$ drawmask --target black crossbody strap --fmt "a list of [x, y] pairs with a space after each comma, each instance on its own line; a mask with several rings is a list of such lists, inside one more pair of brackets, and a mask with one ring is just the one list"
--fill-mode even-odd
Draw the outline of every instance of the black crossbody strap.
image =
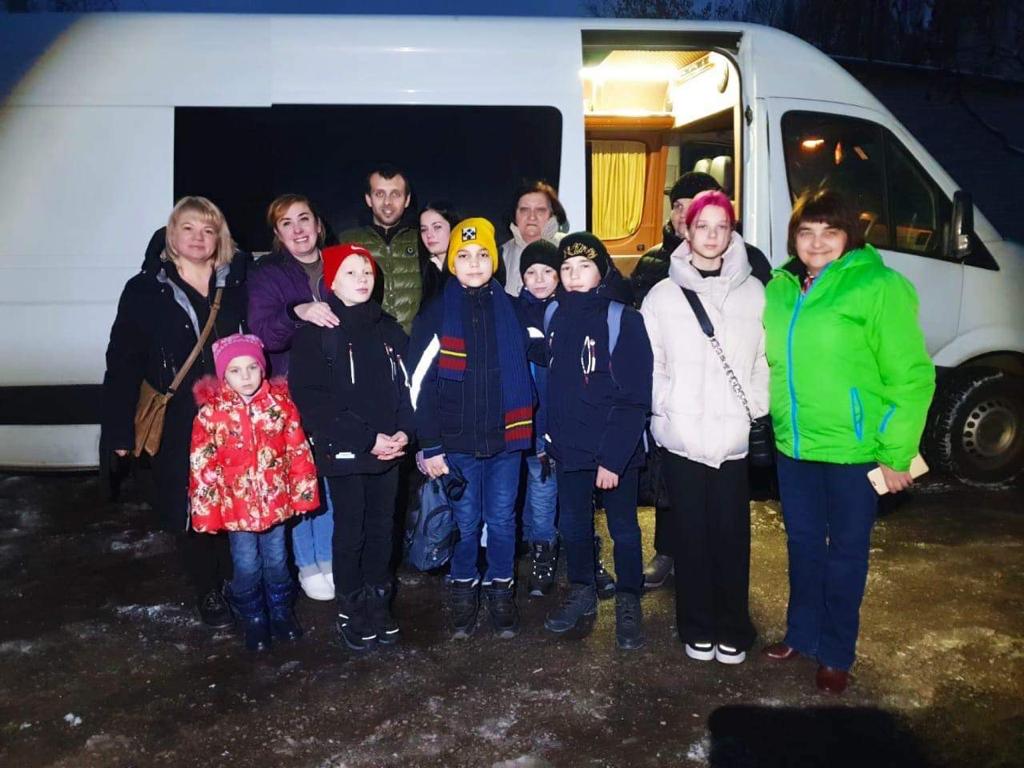
[[690, 305], [699, 323], [704, 334], [709, 338], [714, 337], [714, 327], [699, 298], [693, 290], [681, 286], [682, 292]]

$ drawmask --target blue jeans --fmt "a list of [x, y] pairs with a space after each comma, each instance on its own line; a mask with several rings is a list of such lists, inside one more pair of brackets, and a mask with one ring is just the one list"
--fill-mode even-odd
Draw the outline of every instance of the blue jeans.
[[[596, 470], [564, 471], [558, 467], [559, 528], [566, 557], [569, 583], [589, 585], [595, 584], [594, 501]], [[616, 489], [601, 491], [609, 530], [613, 543], [616, 590], [640, 595], [643, 587], [643, 568], [641, 534], [637, 515], [638, 469], [630, 469], [621, 474]]]
[[323, 510], [302, 515], [292, 526], [292, 545], [295, 564], [301, 576], [309, 576], [321, 572], [326, 575], [332, 573], [332, 561], [334, 522], [334, 510], [331, 496], [321, 478], [321, 496], [325, 501]]
[[557, 535], [555, 525], [558, 495], [557, 477], [553, 471], [546, 480], [541, 481], [542, 463], [536, 455], [532, 454], [526, 457], [527, 477], [522, 521], [523, 525], [523, 539], [528, 543], [541, 542], [554, 545]]
[[291, 582], [291, 575], [288, 570], [285, 540], [285, 525], [278, 524], [268, 530], [258, 533], [242, 531], [228, 533], [234, 571], [230, 592], [235, 595], [243, 595], [265, 584], [278, 584]]
[[503, 452], [490, 457], [482, 458], [463, 453], [448, 453], [445, 460], [460, 471], [467, 482], [465, 492], [459, 501], [450, 501], [460, 535], [452, 556], [450, 574], [453, 580], [466, 580], [480, 578], [477, 563], [482, 522], [487, 524], [487, 568], [483, 582], [512, 579], [514, 575], [515, 525], [515, 506], [522, 456], [520, 452]]
[[846, 465], [796, 460], [780, 454], [777, 462], [780, 496], [788, 542], [790, 591], [785, 642], [804, 655], [816, 657], [821, 664], [845, 670], [853, 664], [859, 625], [859, 611], [866, 584], [871, 532], [877, 512], [877, 496], [866, 476], [874, 463]]

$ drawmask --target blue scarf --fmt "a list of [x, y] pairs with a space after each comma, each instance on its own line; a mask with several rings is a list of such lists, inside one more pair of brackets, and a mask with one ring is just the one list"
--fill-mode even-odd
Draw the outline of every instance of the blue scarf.
[[[531, 447], [533, 419], [533, 397], [521, 327], [512, 302], [498, 283], [492, 278], [488, 284], [479, 290], [489, 292], [493, 302], [496, 337], [501, 378], [506, 450], [526, 450]], [[463, 307], [466, 290], [456, 279], [446, 281], [443, 295], [444, 309], [438, 368], [438, 377], [454, 381], [463, 381], [468, 362], [463, 325]]]

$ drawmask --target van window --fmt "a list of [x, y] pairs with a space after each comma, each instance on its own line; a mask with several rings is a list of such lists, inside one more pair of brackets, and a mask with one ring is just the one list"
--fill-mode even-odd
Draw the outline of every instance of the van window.
[[591, 202], [591, 218], [594, 233], [603, 240], [624, 238], [633, 235], [639, 226], [643, 212], [647, 154], [644, 142], [596, 140], [590, 142]]
[[551, 106], [323, 105], [276, 105], [262, 108], [178, 107], [175, 111], [174, 195], [204, 194], [221, 206], [235, 238], [243, 248], [259, 252], [270, 250], [272, 236], [264, 220], [266, 206], [278, 194], [290, 192], [304, 193], [320, 206], [331, 236], [357, 224], [368, 223], [369, 213], [363, 199], [366, 170], [387, 161], [407, 174], [413, 193], [408, 219], [414, 219], [419, 206], [439, 198], [448, 199], [460, 214], [485, 216], [494, 222], [499, 245], [511, 236], [507, 224], [513, 203], [511, 197], [524, 180], [543, 179], [558, 188], [562, 142], [562, 114]]
[[782, 132], [790, 193], [794, 200], [807, 189], [829, 186], [841, 191], [854, 205], [864, 226], [864, 239], [876, 247], [938, 257], [943, 257], [944, 232], [951, 216], [951, 206], [947, 198], [891, 132], [869, 121], [832, 114], [793, 111], [782, 117]]

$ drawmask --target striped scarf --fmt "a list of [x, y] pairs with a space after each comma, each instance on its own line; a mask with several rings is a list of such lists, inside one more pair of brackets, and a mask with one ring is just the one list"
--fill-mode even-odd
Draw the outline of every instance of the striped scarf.
[[[533, 399], [522, 329], [511, 300], [494, 279], [480, 291], [488, 291], [493, 301], [497, 347], [500, 367], [506, 450], [527, 450], [531, 446], [533, 430]], [[444, 289], [444, 311], [438, 363], [438, 377], [454, 381], [463, 381], [469, 363], [463, 327], [463, 307], [465, 288], [456, 280], [447, 280]], [[480, 361], [480, 375], [486, 375], [486, 361]]]

